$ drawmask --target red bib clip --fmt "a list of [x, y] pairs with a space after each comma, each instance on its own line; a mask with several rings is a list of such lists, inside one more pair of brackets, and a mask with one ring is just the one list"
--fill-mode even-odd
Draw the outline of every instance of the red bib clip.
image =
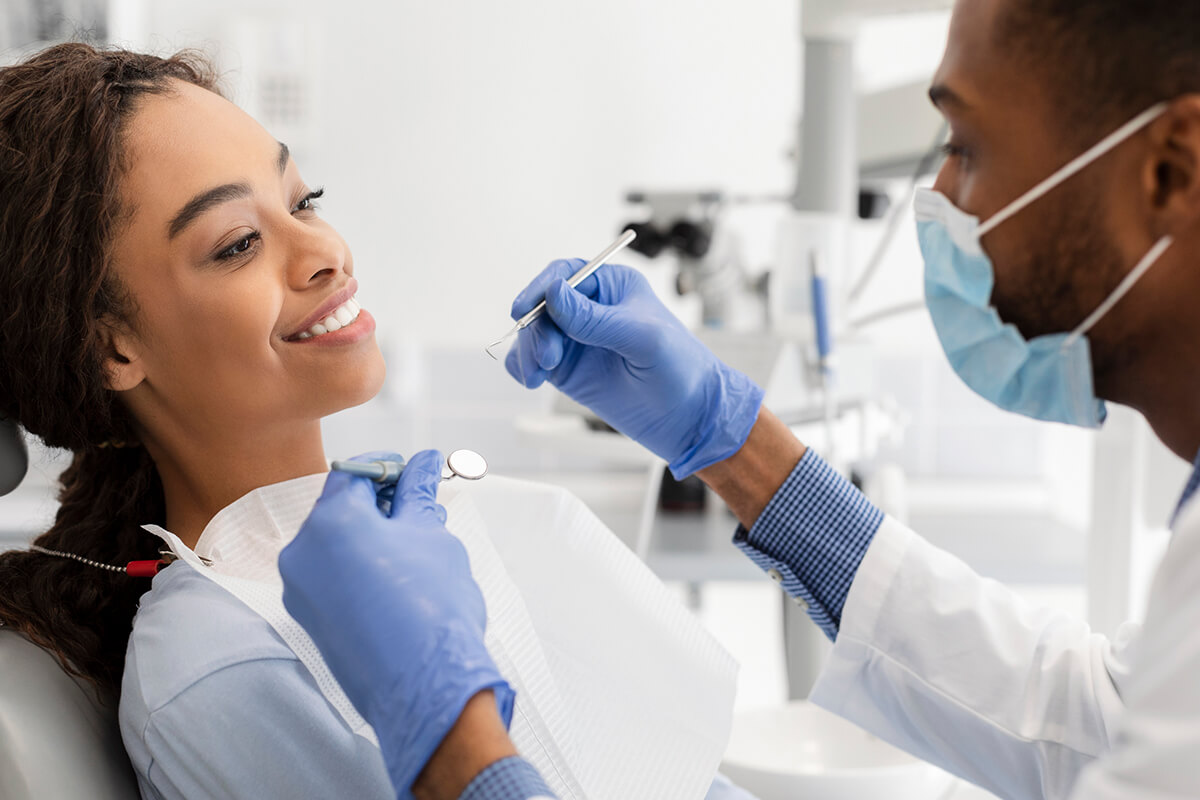
[[127, 563], [125, 570], [129, 576], [139, 578], [153, 578], [163, 567], [167, 566], [168, 562], [161, 560], [142, 560]]

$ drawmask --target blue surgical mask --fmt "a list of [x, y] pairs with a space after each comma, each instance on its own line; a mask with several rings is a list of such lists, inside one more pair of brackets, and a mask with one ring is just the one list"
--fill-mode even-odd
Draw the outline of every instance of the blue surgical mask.
[[1082, 170], [1160, 116], [1167, 104], [1159, 104], [1141, 114], [983, 223], [953, 205], [946, 196], [929, 189], [918, 190], [915, 206], [919, 240], [925, 263], [925, 297], [938, 337], [953, 369], [971, 389], [1000, 408], [1042, 420], [1098, 429], [1106, 417], [1105, 404], [1095, 396], [1088, 333], [1160, 258], [1173, 241], [1169, 236], [1158, 241], [1109, 297], [1073, 331], [1025, 339], [1013, 325], [1004, 323], [990, 301], [994, 284], [994, 268], [980, 241], [984, 235]]

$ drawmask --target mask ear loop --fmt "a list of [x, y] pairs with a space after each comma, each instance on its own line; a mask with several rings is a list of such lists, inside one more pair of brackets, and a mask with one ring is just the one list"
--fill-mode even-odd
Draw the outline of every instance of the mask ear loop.
[[1123, 142], [1139, 130], [1148, 125], [1164, 113], [1168, 107], [1168, 102], [1159, 102], [1122, 126], [1085, 152], [1071, 161], [1056, 173], [981, 224], [977, 232], [981, 238], [996, 227], [1051, 191]]
[[1090, 330], [1121, 300], [1161, 257], [1174, 241], [1172, 236], [1168, 235], [1162, 237], [1130, 272], [1104, 302], [1077, 327], [1063, 342], [1063, 348], [1069, 347]]

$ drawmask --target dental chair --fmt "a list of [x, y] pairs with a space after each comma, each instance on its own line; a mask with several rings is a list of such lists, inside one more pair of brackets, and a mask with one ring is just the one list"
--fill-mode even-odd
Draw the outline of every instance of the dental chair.
[[140, 794], [121, 740], [114, 709], [101, 707], [92, 689], [63, 671], [54, 656], [13, 631], [0, 628], [0, 800], [137, 800]]
[[[56, 658], [15, 631], [0, 627], [0, 800], [138, 800], [137, 784], [118, 731], [115, 709], [101, 707], [92, 688], [63, 671]], [[27, 455], [19, 429], [0, 415], [0, 496], [19, 485], [27, 466]]]

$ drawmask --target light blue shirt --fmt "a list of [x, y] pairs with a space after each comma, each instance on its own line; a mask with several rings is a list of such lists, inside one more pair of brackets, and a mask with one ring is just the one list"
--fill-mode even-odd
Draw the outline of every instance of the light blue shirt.
[[151, 591], [142, 597], [128, 647], [119, 712], [123, 741], [136, 771], [143, 798], [230, 798], [344, 798], [393, 800], [396, 796], [378, 747], [352, 732], [325, 698], [305, 667], [265, 620], [231, 594], [183, 562], [176, 562], [154, 578]]

